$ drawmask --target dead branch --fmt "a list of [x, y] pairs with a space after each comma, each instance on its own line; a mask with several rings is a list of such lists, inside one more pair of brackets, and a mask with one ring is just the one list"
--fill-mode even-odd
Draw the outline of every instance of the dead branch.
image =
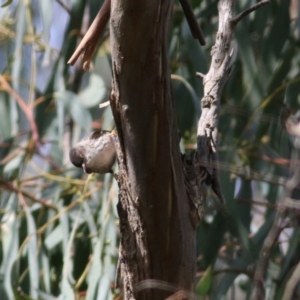
[[288, 300], [293, 299], [294, 292], [296, 288], [296, 287], [299, 283], [300, 279], [300, 263], [298, 263], [291, 276], [289, 280], [286, 285], [282, 300], [283, 299], [284, 299]]
[[5, 180], [0, 178], [0, 186], [5, 190], [6, 190], [20, 194], [24, 196], [34, 202], [38, 203], [47, 208], [52, 209], [56, 211], [58, 210], [56, 206], [51, 204], [52, 203], [45, 202], [47, 201], [43, 199], [39, 199], [35, 197], [31, 194], [18, 188], [14, 186], [10, 183], [5, 181]]
[[[90, 62], [98, 41], [110, 17], [111, 0], [105, 0], [95, 19], [86, 33], [84, 37], [73, 54], [67, 63], [73, 66], [81, 54], [83, 54], [82, 67], [85, 71], [89, 70]], [[181, 4], [192, 34], [195, 39], [198, 39], [201, 45], [205, 45], [206, 43], [202, 32], [199, 26], [190, 4], [188, 0], [180, 0]], [[59, 2], [61, 5], [63, 3]]]
[[230, 21], [233, 26], [236, 26], [240, 20], [241, 20], [246, 16], [250, 14], [252, 12], [256, 10], [262, 6], [267, 4], [270, 3], [270, 0], [263, 0], [258, 3], [240, 13], [239, 15], [232, 19]]
[[201, 30], [199, 26], [190, 3], [189, 0], [180, 0], [181, 5], [185, 15], [190, 28], [192, 34], [195, 39], [197, 39], [202, 46], [206, 44], [205, 39]]
[[83, 55], [82, 65], [84, 70], [89, 70], [90, 62], [100, 36], [104, 29], [108, 21], [110, 16], [110, 12], [111, 0], [105, 0], [95, 19], [86, 33], [84, 37], [78, 46], [71, 58], [69, 59], [68, 64], [74, 65], [77, 60], [82, 53]]
[[60, 0], [56, 0], [57, 3], [64, 9], [65, 9], [65, 10], [71, 17], [71, 11], [67, 5]]
[[38, 147], [40, 146], [40, 140], [38, 131], [36, 123], [34, 117], [33, 111], [26, 103], [18, 93], [13, 89], [4, 76], [0, 76], [0, 81], [1, 85], [0, 88], [2, 89], [11, 95], [15, 99], [27, 118], [31, 128], [33, 141], [34, 141], [34, 145]]
[[260, 253], [259, 258], [257, 262], [257, 267], [255, 271], [254, 278], [255, 287], [254, 296], [256, 300], [261, 300], [265, 298], [264, 277], [265, 272], [268, 264], [268, 261], [270, 257], [271, 251], [276, 243], [276, 241], [282, 230], [281, 222], [284, 217], [284, 211], [279, 211], [276, 216], [271, 229], [265, 241]]
[[[264, 299], [265, 293], [264, 282], [264, 278], [271, 252], [279, 235], [285, 227], [282, 223], [286, 216], [288, 209], [295, 209], [299, 208], [298, 201], [290, 198], [293, 190], [296, 189], [299, 184], [300, 178], [300, 167], [292, 162], [292, 166], [295, 168], [293, 176], [286, 182], [285, 187], [286, 192], [287, 196], [278, 204], [278, 210], [271, 228], [266, 238], [260, 253], [254, 277], [255, 289], [254, 295], [255, 299], [259, 300]], [[288, 282], [285, 290], [284, 299], [290, 299], [293, 293], [294, 287], [294, 280], [299, 277], [299, 266], [297, 266], [291, 278]], [[299, 156], [300, 150], [298, 137], [296, 137], [294, 143], [298, 156]], [[296, 160], [300, 159], [297, 156], [295, 159]]]
[[[194, 191], [204, 189], [204, 183], [211, 185], [213, 190], [220, 200], [221, 204], [225, 202], [221, 189], [219, 175], [219, 163], [217, 147], [218, 143], [218, 125], [220, 106], [220, 99], [223, 88], [230, 75], [231, 55], [232, 52], [230, 47], [235, 26], [243, 17], [256, 9], [269, 2], [269, 0], [264, 0], [238, 15], [235, 19], [233, 16], [233, 8], [236, 0], [220, 0], [218, 5], [219, 15], [219, 26], [215, 44], [212, 48], [211, 53], [212, 58], [210, 68], [207, 74], [197, 73], [195, 74], [203, 79], [204, 91], [204, 95], [201, 101], [202, 112], [198, 123], [197, 136], [197, 151], [193, 159], [194, 171], [194, 177], [199, 179], [201, 186], [193, 185], [194, 190], [193, 194], [200, 194]], [[198, 201], [197, 210], [203, 205], [201, 197]], [[203, 171], [208, 175], [203, 177]], [[207, 166], [202, 165], [204, 160]], [[191, 186], [188, 189], [190, 195]]]

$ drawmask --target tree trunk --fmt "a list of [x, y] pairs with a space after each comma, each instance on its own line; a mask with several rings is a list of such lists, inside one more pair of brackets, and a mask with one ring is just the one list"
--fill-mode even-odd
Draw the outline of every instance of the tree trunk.
[[[193, 290], [196, 270], [195, 243], [195, 231], [190, 218], [190, 203], [185, 188], [174, 104], [170, 84], [170, 74], [167, 55], [168, 28], [173, 2], [169, 0], [162, 1], [146, 0], [142, 1], [124, 0], [112, 0], [111, 11], [111, 34], [113, 77], [113, 88], [111, 96], [111, 104], [119, 138], [118, 153], [119, 169], [118, 178], [120, 190], [118, 209], [120, 220], [121, 241], [119, 258], [126, 299], [163, 299], [167, 294], [157, 285], [158, 281], [166, 282], [180, 289]], [[146, 279], [155, 279], [153, 289], [146, 288], [139, 292], [134, 289], [134, 285]], [[144, 287], [149, 287], [146, 281]]]

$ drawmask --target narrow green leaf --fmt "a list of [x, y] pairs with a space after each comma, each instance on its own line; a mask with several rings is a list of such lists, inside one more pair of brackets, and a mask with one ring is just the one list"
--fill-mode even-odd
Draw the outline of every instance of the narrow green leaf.
[[41, 19], [43, 23], [43, 29], [42, 33], [45, 41], [46, 48], [43, 61], [43, 65], [45, 66], [49, 64], [50, 62], [51, 47], [50, 46], [50, 31], [52, 23], [53, 14], [52, 11], [52, 7], [53, 3], [50, 1], [39, 0], [39, 4], [41, 13]]
[[112, 298], [113, 297], [109, 297], [110, 285], [111, 282], [109, 277], [107, 274], [103, 274], [99, 282], [97, 294], [97, 300], [108, 300]]
[[[19, 91], [19, 80], [21, 77], [21, 73], [23, 66], [22, 62], [23, 60], [23, 40], [24, 38], [26, 25], [25, 20], [25, 7], [24, 2], [20, 1], [17, 11], [17, 17], [18, 21], [16, 24], [16, 33], [14, 47], [14, 52], [13, 56], [14, 56], [12, 67], [12, 78], [16, 79], [12, 81], [12, 86], [15, 91]], [[19, 109], [15, 100], [11, 95], [9, 95], [10, 101], [10, 109], [11, 119], [12, 133], [14, 136], [18, 132], [19, 118], [20, 118], [19, 113]]]
[[[286, 0], [284, 1], [278, 1], [270, 2], [269, 14], [273, 13], [271, 17], [272, 17], [273, 25], [270, 29], [267, 36], [262, 40], [263, 44], [262, 57], [264, 65], [268, 68], [268, 74], [266, 75], [271, 75], [276, 65], [281, 53], [283, 47], [285, 43], [289, 38], [290, 22], [289, 14], [290, 0]], [[272, 13], [272, 8], [275, 9]]]
[[[219, 284], [216, 289], [212, 290], [212, 299], [217, 299], [215, 300], [221, 299], [226, 296], [227, 293], [229, 289], [238, 275], [239, 274], [235, 273], [226, 272], [222, 278], [221, 279]], [[229, 268], [243, 270], [247, 270], [247, 268], [250, 262], [247, 258], [247, 256], [244, 256], [237, 259], [231, 264]]]
[[[252, 193], [251, 182], [250, 180], [246, 180], [242, 178], [239, 178], [239, 188], [235, 196], [235, 199], [250, 200], [252, 200]], [[251, 207], [252, 206], [247, 203], [237, 203], [237, 208], [239, 212], [239, 217], [241, 222], [248, 231], [250, 230], [251, 216]]]
[[210, 287], [211, 289], [212, 279], [212, 274], [213, 269], [212, 266], [209, 266], [206, 270], [204, 274], [201, 278], [196, 287], [196, 291], [197, 295], [203, 296], [208, 294]]
[[[12, 128], [11, 125], [11, 121], [9, 117], [10, 115], [10, 107], [9, 98], [6, 93], [2, 92], [0, 92], [0, 139], [2, 140], [9, 139], [11, 136], [11, 132]], [[9, 150], [9, 146], [8, 148], [4, 148], [0, 149], [0, 157], [4, 157], [5, 156], [1, 156], [1, 151]]]
[[4, 282], [2, 281], [6, 295], [8, 299], [14, 299], [14, 295], [13, 291], [11, 278], [13, 265], [17, 258], [18, 253], [19, 239], [19, 234], [18, 227], [19, 223], [16, 212], [17, 208], [16, 204], [18, 200], [16, 194], [11, 194], [8, 202], [6, 206], [6, 211], [2, 218], [1, 223], [1, 235], [2, 253], [3, 257], [0, 270], [1, 278], [4, 278]]
[[8, 1], [2, 4], [1, 6], [2, 8], [10, 5], [13, 1], [14, 0], [8, 0]]
[[284, 260], [281, 268], [281, 272], [279, 277], [279, 281], [282, 281], [284, 277], [288, 271], [292, 260], [299, 259], [299, 258], [298, 254], [295, 258], [295, 254], [299, 253], [295, 251], [299, 250], [300, 230], [299, 228], [296, 228], [292, 234], [289, 239], [289, 245], [287, 253], [284, 258]]
[[55, 229], [50, 232], [47, 236], [44, 242], [44, 243], [48, 250], [50, 250], [52, 249], [60, 243], [62, 242], [63, 238], [63, 234], [61, 225], [59, 223], [59, 225], [55, 227]]
[[224, 239], [224, 234], [226, 230], [226, 220], [222, 214], [218, 213], [217, 215], [213, 217], [213, 221], [210, 223], [204, 221], [200, 223], [197, 229], [196, 238], [196, 245], [197, 257], [202, 256], [201, 263], [201, 269], [204, 270], [214, 263], [218, 255], [220, 247], [221, 247]]
[[78, 95], [84, 107], [88, 108], [93, 107], [104, 101], [108, 100], [107, 92], [108, 92], [107, 88], [102, 78], [98, 75], [94, 73], [91, 73], [88, 84]]
[[[74, 284], [75, 282], [72, 275], [73, 267], [72, 253], [72, 249], [74, 241], [76, 231], [78, 227], [78, 223], [77, 222], [79, 217], [81, 213], [81, 208], [78, 212], [76, 221], [74, 222], [73, 227], [66, 245], [64, 253], [64, 258], [62, 282], [62, 286], [61, 291], [62, 295], [66, 297], [68, 299], [75, 299], [74, 291], [73, 290], [71, 284]], [[67, 219], [67, 215], [64, 216], [66, 217], [61, 217], [60, 220], [62, 222], [62, 226], [63, 228], [68, 224]], [[65, 228], [66, 232], [69, 228]]]
[[58, 300], [58, 299], [60, 300], [60, 298], [55, 297], [48, 294], [42, 291], [38, 291], [39, 297], [38, 299], [43, 300]]
[[19, 168], [24, 159], [25, 153], [25, 151], [23, 150], [21, 150], [18, 156], [15, 157], [8, 162], [5, 166], [3, 172], [4, 173], [6, 174]]
[[28, 257], [28, 265], [30, 266], [29, 270], [30, 284], [30, 295], [33, 299], [37, 299], [38, 297], [39, 280], [40, 276], [39, 275], [38, 252], [37, 240], [36, 231], [36, 227], [34, 219], [31, 212], [28, 207], [24, 205], [23, 208], [25, 212], [27, 223], [27, 234], [29, 238], [27, 245], [28, 249], [27, 253]]
[[237, 39], [238, 43], [238, 55], [242, 61], [243, 69], [243, 75], [242, 75], [244, 86], [247, 87], [246, 93], [244, 96], [243, 103], [249, 107], [253, 108], [257, 107], [263, 98], [265, 94], [266, 81], [262, 77], [262, 72], [258, 69], [251, 44], [251, 40], [249, 39], [248, 28], [244, 22], [242, 22], [237, 27], [235, 31], [235, 35]]
[[91, 128], [92, 119], [90, 114], [88, 110], [84, 107], [79, 97], [74, 93], [70, 91], [61, 91], [63, 92], [59, 92], [55, 93], [55, 94], [57, 101], [58, 101], [62, 102], [67, 112], [71, 115], [73, 120], [82, 128], [87, 132], [89, 132]]
[[[47, 254], [46, 254], [44, 249], [42, 249], [41, 252], [41, 263], [43, 272], [42, 275], [42, 279], [44, 284], [45, 290], [48, 293], [50, 293], [51, 289], [50, 267], [51, 263]], [[38, 291], [39, 295], [41, 291]]]
[[92, 264], [87, 277], [88, 287], [87, 293], [86, 295], [87, 299], [95, 299], [97, 296], [97, 292], [100, 279], [102, 275], [103, 269], [103, 263], [101, 259], [104, 251], [105, 251], [104, 242], [105, 244], [105, 230], [107, 225], [108, 219], [107, 217], [106, 220], [101, 221], [102, 227], [98, 237], [97, 243], [95, 246], [93, 253], [93, 259]]

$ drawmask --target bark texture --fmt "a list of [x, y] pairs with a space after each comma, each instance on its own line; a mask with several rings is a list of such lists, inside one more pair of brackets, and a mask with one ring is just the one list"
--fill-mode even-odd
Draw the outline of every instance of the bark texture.
[[182, 289], [193, 290], [196, 266], [195, 253], [195, 236], [194, 228], [190, 220], [190, 206], [184, 183], [182, 165], [174, 106], [170, 85], [170, 75], [167, 56], [167, 44], [168, 28], [172, 6], [172, 0], [146, 0], [142, 1], [124, 0], [112, 0], [110, 29], [111, 35], [113, 74], [113, 88], [110, 100], [116, 124], [119, 141], [117, 148], [119, 167], [118, 179], [120, 191], [118, 210], [120, 218], [121, 241], [119, 258], [126, 299], [163, 299], [167, 294], [158, 288], [143, 290], [139, 292], [134, 292], [134, 285], [146, 279], [153, 279], [166, 282]]
[[[197, 213], [193, 212], [193, 221], [196, 226], [203, 215], [203, 210], [205, 190], [205, 185], [210, 185], [222, 204], [226, 204], [222, 193], [219, 175], [219, 162], [217, 149], [218, 141], [218, 127], [220, 108], [220, 101], [223, 88], [231, 73], [232, 55], [233, 51], [231, 44], [233, 38], [234, 30], [238, 23], [241, 20], [250, 13], [269, 2], [269, 0], [263, 0], [244, 11], [237, 16], [233, 18], [233, 11], [236, 0], [220, 0], [218, 4], [219, 20], [219, 26], [215, 43], [211, 51], [212, 58], [210, 68], [207, 74], [196, 73], [203, 79], [204, 91], [204, 95], [201, 101], [201, 115], [198, 123], [197, 134], [197, 151], [193, 157], [184, 159], [184, 170], [186, 185], [191, 199], [195, 207]], [[226, 207], [222, 207], [222, 211], [226, 213]]]

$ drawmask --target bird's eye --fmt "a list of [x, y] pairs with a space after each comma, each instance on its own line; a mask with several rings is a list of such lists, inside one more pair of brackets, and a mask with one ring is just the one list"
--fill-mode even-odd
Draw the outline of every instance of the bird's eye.
[[69, 156], [70, 160], [74, 166], [81, 168], [84, 161], [82, 156], [79, 154], [77, 149], [73, 148], [70, 151]]
[[91, 139], [97, 139], [103, 134], [102, 131], [94, 131], [91, 136]]

